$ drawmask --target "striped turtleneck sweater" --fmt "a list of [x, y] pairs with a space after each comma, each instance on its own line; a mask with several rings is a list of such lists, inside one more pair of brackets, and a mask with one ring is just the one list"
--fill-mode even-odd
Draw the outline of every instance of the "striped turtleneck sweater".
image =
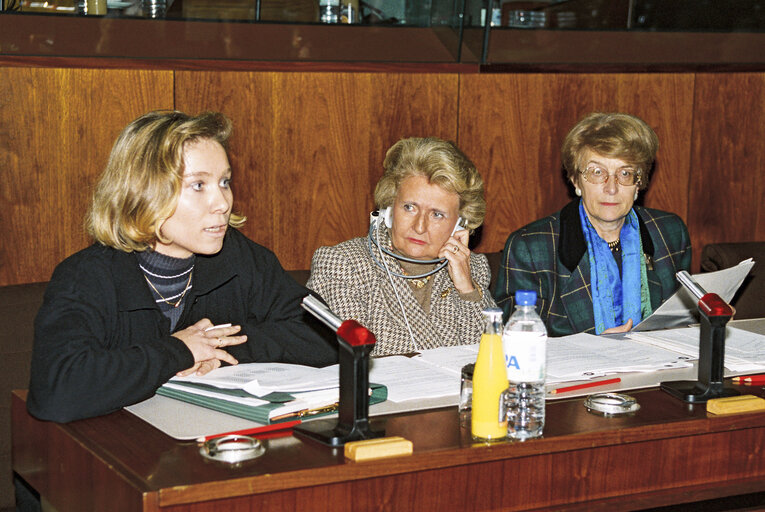
[[173, 331], [183, 311], [186, 296], [192, 287], [192, 281], [195, 259], [195, 255], [182, 259], [167, 256], [150, 250], [137, 253], [140, 268], [143, 272], [146, 281], [157, 304], [164, 315], [171, 320], [171, 331]]

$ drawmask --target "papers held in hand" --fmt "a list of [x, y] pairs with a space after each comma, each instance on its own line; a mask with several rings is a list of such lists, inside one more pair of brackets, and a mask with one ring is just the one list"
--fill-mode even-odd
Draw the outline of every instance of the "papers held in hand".
[[[684, 286], [680, 286], [677, 291], [649, 316], [632, 329], [636, 332], [657, 330], [691, 325], [699, 322], [698, 315], [698, 299]], [[754, 261], [750, 258], [732, 267], [718, 271], [698, 274], [694, 274], [692, 278], [700, 289], [707, 292], [716, 294], [723, 300], [729, 303], [754, 265]]]

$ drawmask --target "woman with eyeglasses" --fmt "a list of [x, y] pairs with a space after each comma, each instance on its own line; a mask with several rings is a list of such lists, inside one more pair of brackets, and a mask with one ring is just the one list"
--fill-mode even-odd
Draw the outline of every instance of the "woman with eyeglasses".
[[639, 192], [647, 187], [649, 175], [658, 147], [658, 139], [654, 131], [641, 119], [626, 113], [595, 113], [587, 114], [568, 134], [561, 145], [562, 161], [577, 198], [556, 213], [536, 221], [511, 234], [506, 242], [494, 297], [507, 318], [514, 311], [514, 291], [521, 289], [535, 290], [538, 296], [537, 309], [552, 337], [582, 332], [605, 334], [629, 331], [675, 292], [678, 285], [674, 274], [691, 266], [691, 248], [687, 228], [678, 215], [634, 205]]

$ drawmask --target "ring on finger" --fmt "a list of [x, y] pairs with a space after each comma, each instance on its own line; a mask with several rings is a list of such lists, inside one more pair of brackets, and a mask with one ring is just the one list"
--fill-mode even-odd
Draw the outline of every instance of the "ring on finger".
[[455, 245], [452, 250], [453, 250], [454, 254], [455, 253], [459, 252], [459, 247], [456, 245]]
[[220, 348], [222, 344], [222, 338], [218, 337], [217, 340], [217, 344], [215, 348]]

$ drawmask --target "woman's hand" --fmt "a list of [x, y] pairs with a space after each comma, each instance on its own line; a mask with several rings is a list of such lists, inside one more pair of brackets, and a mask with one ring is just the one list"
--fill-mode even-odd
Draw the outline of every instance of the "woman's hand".
[[211, 359], [209, 360], [195, 363], [192, 367], [186, 370], [177, 373], [176, 375], [180, 377], [184, 377], [195, 373], [199, 376], [204, 375], [217, 368], [221, 366], [221, 361], [217, 359]]
[[205, 318], [184, 329], [173, 333], [173, 336], [181, 340], [191, 352], [194, 358], [195, 365], [190, 368], [179, 373], [180, 376], [187, 375], [196, 372], [201, 375], [219, 367], [223, 361], [233, 365], [239, 363], [236, 359], [222, 348], [228, 346], [236, 345], [246, 342], [248, 336], [244, 335], [234, 336], [241, 330], [241, 326], [228, 326], [215, 328], [209, 319]]
[[456, 232], [451, 236], [447, 240], [441, 248], [438, 254], [439, 258], [444, 258], [448, 260], [448, 272], [458, 292], [465, 294], [472, 292], [475, 288], [473, 282], [470, 270], [470, 250], [467, 245], [469, 238], [469, 232], [464, 229]]
[[609, 334], [629, 332], [632, 328], [633, 324], [633, 320], [630, 318], [625, 324], [604, 330], [601, 334]]

